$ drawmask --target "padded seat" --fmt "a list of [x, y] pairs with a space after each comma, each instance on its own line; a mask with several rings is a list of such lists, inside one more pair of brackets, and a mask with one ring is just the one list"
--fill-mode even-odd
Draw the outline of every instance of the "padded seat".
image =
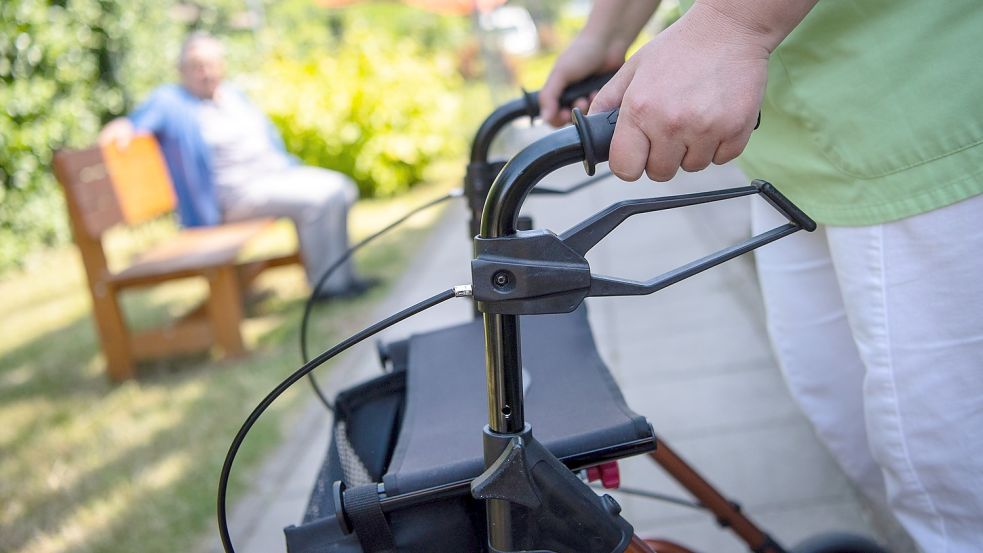
[[[388, 347], [395, 371], [342, 392], [336, 399], [335, 435], [314, 486], [302, 524], [284, 529], [289, 553], [363, 553], [357, 537], [341, 531], [334, 508], [332, 483], [344, 479], [353, 455], [358, 456], [370, 481], [383, 481], [386, 496], [391, 497], [475, 478], [483, 471], [482, 428], [488, 422], [482, 321], [473, 322], [414, 336]], [[526, 418], [538, 440], [560, 459], [576, 456], [590, 465], [596, 451], [651, 440], [654, 448], [654, 435], [647, 421], [627, 408], [621, 393], [599, 355], [583, 308], [569, 314], [523, 317], [521, 322]], [[471, 498], [466, 485], [452, 495], [386, 514], [399, 552], [428, 553], [435, 551], [485, 551], [485, 518], [483, 502]]]
[[[405, 414], [394, 454], [383, 480], [388, 495], [396, 495], [475, 477], [484, 470], [481, 428], [487, 423], [487, 401], [483, 327], [480, 319], [466, 324], [411, 337], [409, 341]], [[653, 434], [647, 420], [628, 408], [618, 387], [599, 355], [587, 320], [585, 307], [572, 313], [560, 315], [525, 316], [521, 322], [526, 418], [538, 440], [559, 458], [648, 438]]]

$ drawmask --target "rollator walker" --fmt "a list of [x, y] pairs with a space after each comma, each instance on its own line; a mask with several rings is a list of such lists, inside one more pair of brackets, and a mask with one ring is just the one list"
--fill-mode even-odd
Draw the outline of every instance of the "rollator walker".
[[[533, 228], [518, 213], [530, 193], [559, 194], [584, 186], [591, 180], [563, 191], [535, 187], [549, 172], [579, 162], [590, 176], [607, 158], [619, 111], [585, 116], [574, 109], [574, 123], [529, 145], [507, 163], [488, 160], [491, 141], [511, 120], [539, 116], [537, 93], [527, 93], [493, 112], [476, 133], [465, 185], [474, 239], [471, 284], [448, 290], [350, 338], [299, 370], [257, 408], [256, 417], [281, 391], [328, 358], [397, 321], [452, 297], [472, 297], [478, 317], [471, 321], [379, 346], [385, 374], [337, 394], [332, 440], [301, 524], [284, 529], [289, 553], [467, 553], [686, 553], [692, 550], [671, 541], [639, 538], [611, 495], [600, 495], [584, 480], [599, 480], [608, 489], [619, 486], [618, 459], [646, 454], [695, 498], [696, 503], [756, 553], [884, 553], [883, 549], [864, 538], [842, 534], [820, 536], [791, 549], [782, 546], [660, 440], [647, 420], [630, 409], [597, 350], [583, 304], [586, 297], [650, 294], [799, 230], [814, 231], [816, 224], [769, 183], [758, 179], [743, 188], [617, 202], [560, 234]], [[633, 215], [759, 194], [789, 222], [643, 282], [593, 274], [584, 255], [619, 225]], [[607, 76], [578, 83], [565, 91], [560, 101], [566, 105], [600, 87]], [[220, 528], [227, 552], [233, 551], [225, 524], [224, 486], [219, 498]], [[247, 422], [230, 451], [222, 479], [227, 479], [232, 457], [252, 422]]]

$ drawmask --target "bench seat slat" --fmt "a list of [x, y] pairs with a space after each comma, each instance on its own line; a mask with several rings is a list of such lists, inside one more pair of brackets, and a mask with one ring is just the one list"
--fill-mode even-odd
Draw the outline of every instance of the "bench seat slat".
[[181, 274], [197, 274], [209, 268], [235, 264], [243, 249], [250, 241], [264, 231], [274, 221], [271, 219], [258, 219], [212, 227], [195, 228], [184, 230], [158, 246], [143, 253], [129, 266], [111, 277], [113, 282], [120, 285], [144, 281], [153, 280], [157, 277], [174, 276]]

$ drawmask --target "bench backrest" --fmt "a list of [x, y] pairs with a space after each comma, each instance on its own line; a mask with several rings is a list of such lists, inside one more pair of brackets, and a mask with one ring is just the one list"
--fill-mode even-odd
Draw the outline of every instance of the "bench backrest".
[[59, 150], [54, 157], [54, 168], [56, 176], [64, 189], [77, 240], [81, 240], [85, 237], [97, 240], [108, 229], [118, 224], [134, 225], [174, 210], [176, 202], [167, 168], [155, 138], [151, 135], [138, 135], [122, 150], [113, 144], [78, 150]]

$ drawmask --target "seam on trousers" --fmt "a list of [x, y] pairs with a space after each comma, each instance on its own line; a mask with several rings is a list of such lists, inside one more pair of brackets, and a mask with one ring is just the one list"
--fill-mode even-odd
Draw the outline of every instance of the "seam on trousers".
[[899, 433], [900, 443], [904, 460], [910, 475], [926, 500], [940, 527], [946, 550], [948, 550], [949, 539], [946, 528], [945, 520], [937, 509], [935, 502], [924, 485], [913, 463], [910, 455], [899, 404], [897, 382], [894, 366], [891, 338], [890, 318], [888, 312], [888, 288], [886, 278], [886, 271], [887, 257], [885, 253], [885, 225], [876, 225], [880, 265], [880, 271], [879, 275], [883, 317], [885, 346], [893, 396], [893, 407]]

